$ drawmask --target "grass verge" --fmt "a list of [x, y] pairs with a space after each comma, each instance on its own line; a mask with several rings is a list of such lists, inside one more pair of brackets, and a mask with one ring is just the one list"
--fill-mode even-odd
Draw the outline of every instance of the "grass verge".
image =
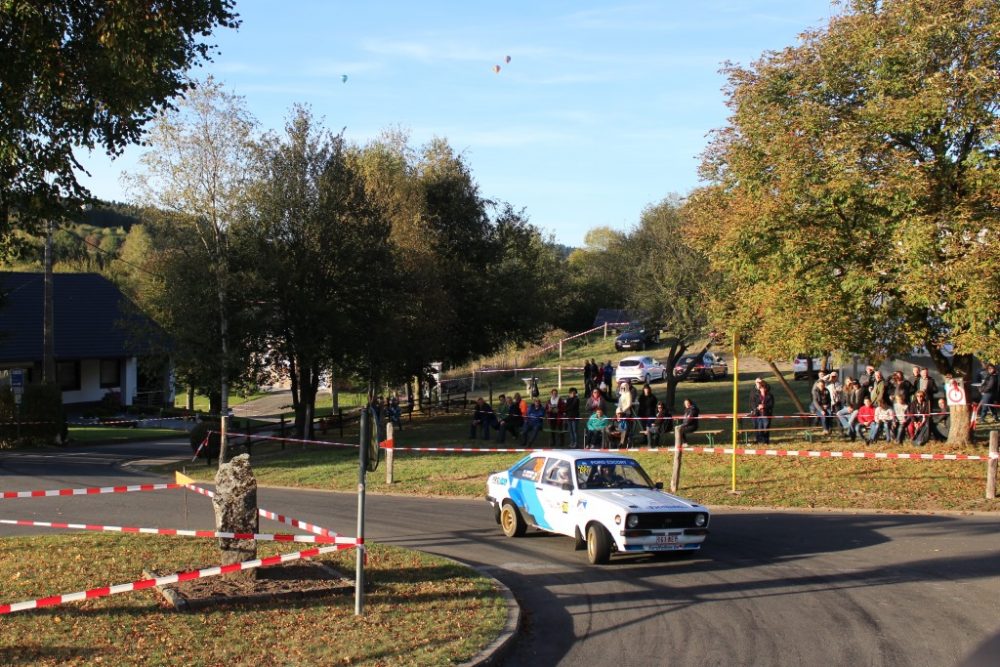
[[[156, 591], [142, 591], [0, 617], [0, 664], [63, 665], [105, 664], [114, 665], [259, 665], [263, 656], [279, 656], [282, 664], [309, 665], [441, 665], [467, 660], [499, 634], [507, 616], [504, 602], [489, 580], [451, 561], [405, 549], [369, 545], [369, 587], [364, 618], [355, 618], [353, 595], [237, 606], [187, 613], [165, 607]], [[140, 579], [144, 567], [164, 572], [203, 567], [218, 561], [214, 541], [147, 536], [62, 535], [0, 539], [0, 598], [7, 602]], [[342, 572], [351, 573], [355, 556], [351, 550], [322, 558]], [[262, 543], [261, 555], [292, 550]]]

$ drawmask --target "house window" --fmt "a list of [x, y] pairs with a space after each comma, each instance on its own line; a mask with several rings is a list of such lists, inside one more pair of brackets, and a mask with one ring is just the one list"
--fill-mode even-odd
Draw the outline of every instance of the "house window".
[[81, 386], [80, 377], [80, 361], [66, 361], [64, 362], [57, 362], [56, 367], [56, 373], [57, 381], [62, 391], [75, 391], [80, 390]]
[[100, 388], [110, 388], [120, 386], [121, 361], [116, 359], [102, 359], [100, 362]]

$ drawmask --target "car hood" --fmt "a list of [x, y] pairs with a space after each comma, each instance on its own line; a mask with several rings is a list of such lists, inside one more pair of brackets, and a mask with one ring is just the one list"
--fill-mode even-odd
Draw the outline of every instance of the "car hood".
[[588, 489], [579, 491], [581, 497], [591, 499], [603, 501], [617, 506], [624, 510], [635, 509], [646, 511], [680, 511], [705, 508], [691, 501], [654, 489]]

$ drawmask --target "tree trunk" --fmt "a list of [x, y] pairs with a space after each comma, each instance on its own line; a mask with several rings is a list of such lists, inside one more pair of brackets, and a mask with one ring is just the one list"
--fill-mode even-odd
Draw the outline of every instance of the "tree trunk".
[[972, 433], [970, 427], [970, 416], [971, 418], [970, 406], [968, 405], [955, 405], [950, 407], [949, 426], [949, 430], [947, 444], [952, 445], [967, 445], [972, 443]]
[[800, 414], [807, 414], [808, 412], [801, 402], [799, 398], [785, 378], [782, 372], [777, 367], [773, 360], [768, 359], [767, 362], [773, 374], [781, 385]]

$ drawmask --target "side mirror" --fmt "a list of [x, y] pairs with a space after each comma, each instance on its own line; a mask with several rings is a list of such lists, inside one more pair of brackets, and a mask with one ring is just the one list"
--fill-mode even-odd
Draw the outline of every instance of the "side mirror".
[[655, 484], [655, 488], [659, 490], [661, 490], [665, 487], [664, 486], [663, 482], [656, 482]]
[[562, 490], [567, 491], [571, 491], [573, 490], [573, 486], [572, 482], [564, 482], [561, 486]]

